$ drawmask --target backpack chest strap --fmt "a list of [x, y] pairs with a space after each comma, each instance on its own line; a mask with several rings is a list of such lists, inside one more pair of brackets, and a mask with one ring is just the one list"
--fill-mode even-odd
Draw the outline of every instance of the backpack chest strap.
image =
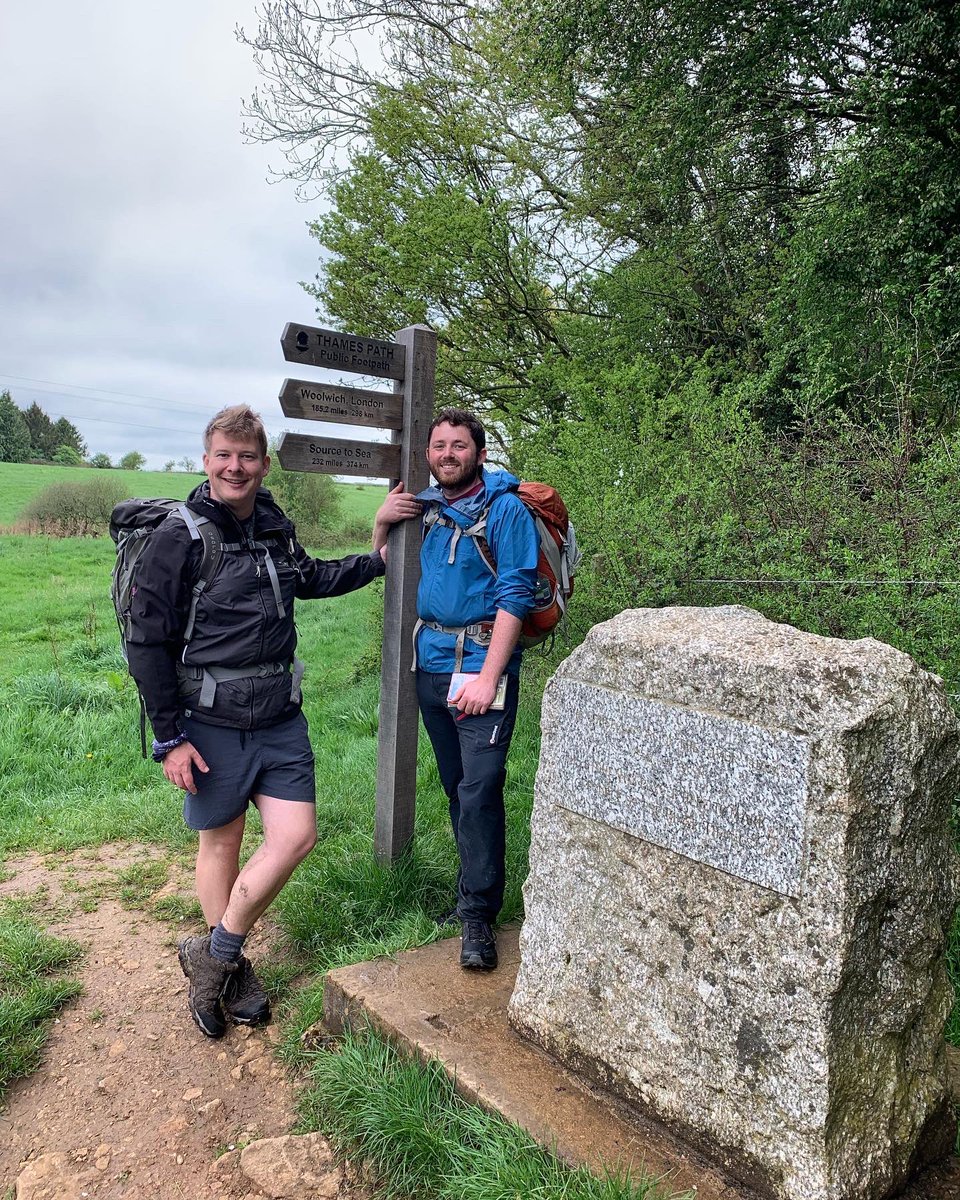
[[417, 638], [421, 629], [425, 627], [446, 634], [456, 636], [455, 651], [455, 671], [459, 673], [462, 669], [462, 661], [466, 638], [483, 648], [490, 645], [494, 622], [480, 622], [465, 626], [446, 626], [439, 623], [418, 618], [413, 631], [413, 659], [410, 671], [415, 671], [417, 667]]
[[439, 524], [453, 529], [447, 560], [448, 565], [454, 564], [457, 546], [462, 536], [474, 538], [485, 564], [491, 566], [482, 550], [487, 545], [485, 535], [489, 507], [483, 511], [476, 521], [471, 524], [464, 526], [446, 514], [438, 506], [431, 506], [423, 518], [424, 538], [434, 525]]

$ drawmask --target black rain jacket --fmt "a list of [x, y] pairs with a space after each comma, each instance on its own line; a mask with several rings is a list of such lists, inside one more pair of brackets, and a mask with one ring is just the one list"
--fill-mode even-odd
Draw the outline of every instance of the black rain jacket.
[[[184, 644], [194, 585], [200, 576], [203, 543], [194, 539], [182, 518], [173, 513], [153, 533], [139, 563], [132, 597], [127, 651], [130, 670], [140, 689], [157, 741], [171, 741], [180, 731], [179, 718], [182, 712], [207, 723], [248, 730], [266, 727], [292, 718], [300, 709], [300, 700], [292, 698], [290, 672], [218, 682], [212, 707], [198, 712], [195, 693], [201, 684], [184, 682], [178, 661], [198, 671], [205, 667], [243, 668], [292, 661], [297, 639], [294, 621], [294, 600], [336, 596], [359, 588], [385, 573], [380, 552], [327, 561], [311, 558], [297, 541], [294, 527], [266, 489], [258, 489], [251, 539], [228, 507], [211, 498], [207, 482], [194, 489], [186, 503], [190, 511], [215, 523], [226, 545], [242, 544], [237, 550], [222, 550], [215, 572], [199, 598], [192, 637]], [[267, 551], [275, 571], [268, 570]]]

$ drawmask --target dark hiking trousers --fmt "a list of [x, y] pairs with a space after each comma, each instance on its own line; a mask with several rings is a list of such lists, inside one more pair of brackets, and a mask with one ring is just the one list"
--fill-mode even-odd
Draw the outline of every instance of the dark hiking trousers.
[[493, 924], [502, 906], [505, 881], [505, 818], [503, 794], [506, 772], [506, 758], [516, 719], [520, 678], [509, 676], [504, 710], [489, 710], [483, 715], [464, 716], [446, 702], [451, 675], [417, 671], [417, 689], [420, 712], [437, 760], [442, 785], [449, 800], [451, 823], [460, 858], [458, 909], [461, 920], [482, 920]]

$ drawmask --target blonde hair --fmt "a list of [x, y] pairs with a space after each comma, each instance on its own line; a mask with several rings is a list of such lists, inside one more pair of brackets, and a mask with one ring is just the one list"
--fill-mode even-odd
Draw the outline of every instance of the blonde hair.
[[222, 408], [208, 424], [203, 435], [204, 450], [209, 453], [213, 435], [218, 432], [235, 441], [257, 442], [262, 458], [267, 457], [268, 445], [266, 431], [260, 416], [244, 403]]

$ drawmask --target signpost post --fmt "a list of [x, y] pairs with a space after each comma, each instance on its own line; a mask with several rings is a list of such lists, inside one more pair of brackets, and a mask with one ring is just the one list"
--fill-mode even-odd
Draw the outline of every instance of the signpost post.
[[[376, 443], [354, 438], [322, 438], [285, 432], [277, 446], [277, 456], [285, 469], [353, 476], [388, 477], [392, 488], [401, 479], [407, 491], [419, 492], [430, 480], [424, 452], [427, 431], [433, 412], [436, 334], [424, 325], [399, 330], [394, 343], [291, 323], [286, 326], [280, 341], [286, 361], [394, 380], [394, 392], [382, 392], [294, 379], [285, 380], [279, 397], [284, 414], [300, 419], [351, 424], [392, 430], [391, 443]], [[419, 563], [420, 529], [417, 521], [405, 521], [393, 527], [389, 535], [385, 593], [374, 846], [375, 859], [384, 865], [395, 861], [414, 837], [418, 714], [412, 659]]]

